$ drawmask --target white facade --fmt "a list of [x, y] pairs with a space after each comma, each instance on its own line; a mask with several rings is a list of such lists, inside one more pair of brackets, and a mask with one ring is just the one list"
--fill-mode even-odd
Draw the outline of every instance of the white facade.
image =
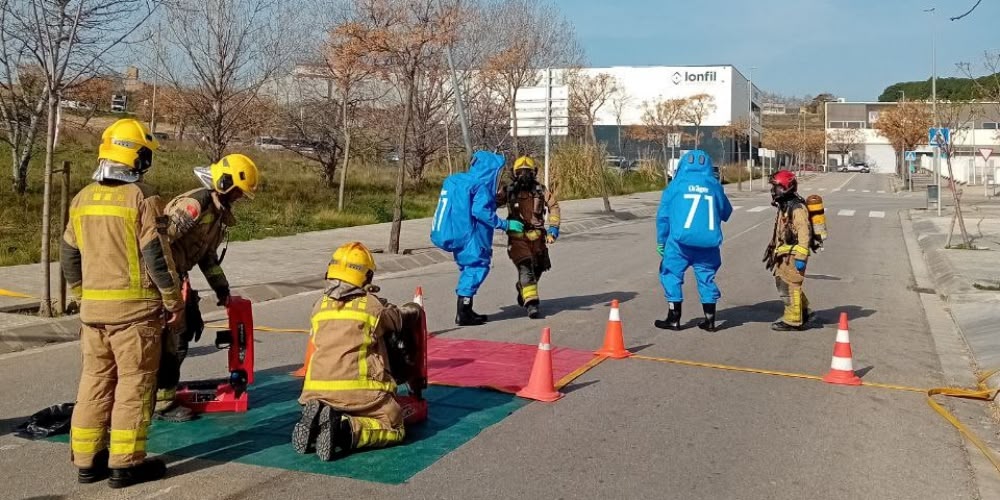
[[[642, 125], [642, 116], [646, 108], [664, 100], [688, 98], [698, 94], [709, 94], [714, 100], [715, 110], [706, 117], [702, 125], [706, 127], [719, 127], [727, 125], [734, 120], [745, 119], [749, 113], [749, 104], [748, 100], [749, 82], [735, 67], [727, 65], [715, 66], [673, 66], [584, 68], [583, 73], [591, 77], [601, 73], [609, 74], [616, 79], [628, 100], [621, 118], [621, 125]], [[618, 118], [612, 103], [607, 103], [598, 113], [598, 125], [618, 126]], [[759, 131], [760, 121], [759, 90], [754, 86], [754, 131]]]

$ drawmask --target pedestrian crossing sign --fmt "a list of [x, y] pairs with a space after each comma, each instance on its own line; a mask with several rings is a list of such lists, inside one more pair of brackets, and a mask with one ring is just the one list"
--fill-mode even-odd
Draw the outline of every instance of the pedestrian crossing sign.
[[915, 151], [907, 151], [905, 154], [905, 160], [908, 161], [913, 162], [911, 161], [916, 161], [917, 157]]
[[950, 128], [941, 128], [931, 127], [928, 132], [929, 142], [930, 146], [935, 146], [944, 147], [950, 143]]

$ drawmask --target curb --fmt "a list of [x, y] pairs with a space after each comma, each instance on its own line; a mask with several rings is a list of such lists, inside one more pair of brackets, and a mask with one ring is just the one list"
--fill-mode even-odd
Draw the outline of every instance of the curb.
[[[50, 344], [78, 340], [80, 324], [77, 316], [56, 319], [39, 319], [38, 323], [8, 329], [0, 330], [0, 354], [24, 350]], [[307, 275], [270, 283], [254, 284], [233, 288], [233, 294], [242, 296], [254, 303], [268, 302], [290, 296], [324, 289], [327, 283], [321, 275]], [[439, 249], [432, 247], [410, 250], [398, 255], [375, 253], [376, 262], [383, 277], [454, 260], [452, 255]], [[601, 215], [562, 224], [563, 237], [624, 223], [649, 219], [655, 216], [658, 207], [650, 207]], [[204, 316], [224, 309], [215, 304], [214, 295], [209, 291], [202, 294], [201, 309]], [[494, 247], [506, 247], [506, 243], [501, 240], [498, 246], [496, 237]]]

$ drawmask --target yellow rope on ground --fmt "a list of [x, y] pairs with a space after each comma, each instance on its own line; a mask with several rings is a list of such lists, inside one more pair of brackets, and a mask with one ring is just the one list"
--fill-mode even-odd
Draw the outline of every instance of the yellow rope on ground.
[[[953, 415], [950, 411], [933, 399], [934, 395], [984, 401], [991, 401], [995, 399], [1000, 389], [991, 389], [986, 386], [985, 382], [999, 370], [991, 370], [978, 377], [976, 389], [957, 388], [953, 387], [922, 388], [862, 381], [862, 386], [900, 391], [925, 393], [927, 402], [936, 412], [952, 425], [965, 437], [988, 459], [998, 472], [1000, 472], [1000, 461], [986, 444]], [[719, 364], [650, 356], [634, 355], [630, 358], [641, 360], [738, 372], [760, 374], [818, 381], [822, 381], [822, 377], [806, 374], [742, 367]]]
[[36, 299], [36, 297], [18, 292], [13, 291], [4, 289], [0, 289], [0, 296], [3, 296], [17, 298]]
[[[255, 326], [253, 331], [258, 331], [270, 333], [284, 333], [305, 334], [309, 334], [310, 330], [300, 329], [294, 329], [276, 328], [264, 326]], [[204, 326], [208, 328], [220, 330], [228, 328], [228, 325], [222, 324], [208, 324]]]

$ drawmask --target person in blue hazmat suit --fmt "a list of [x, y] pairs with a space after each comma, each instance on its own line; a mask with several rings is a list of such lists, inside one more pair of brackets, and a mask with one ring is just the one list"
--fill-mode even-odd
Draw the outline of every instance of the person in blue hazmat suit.
[[704, 151], [694, 150], [687, 153], [680, 159], [676, 175], [662, 194], [657, 216], [657, 252], [661, 255], [660, 278], [668, 304], [667, 319], [655, 321], [655, 327], [680, 331], [684, 277], [688, 267], [693, 267], [705, 318], [698, 326], [707, 331], [715, 331], [716, 304], [721, 294], [714, 277], [721, 266], [722, 222], [728, 221], [732, 212], [732, 207], [719, 180], [715, 174], [710, 157]]
[[524, 231], [523, 222], [503, 219], [497, 215], [497, 200], [500, 187], [500, 179], [506, 162], [502, 155], [487, 151], [478, 151], [473, 155], [469, 171], [451, 175], [444, 182], [432, 223], [431, 240], [438, 247], [453, 254], [460, 271], [457, 289], [457, 311], [455, 321], [458, 326], [482, 325], [488, 320], [487, 316], [476, 313], [473, 309], [473, 298], [489, 273], [492, 257], [492, 246], [495, 229], [518, 233]]

